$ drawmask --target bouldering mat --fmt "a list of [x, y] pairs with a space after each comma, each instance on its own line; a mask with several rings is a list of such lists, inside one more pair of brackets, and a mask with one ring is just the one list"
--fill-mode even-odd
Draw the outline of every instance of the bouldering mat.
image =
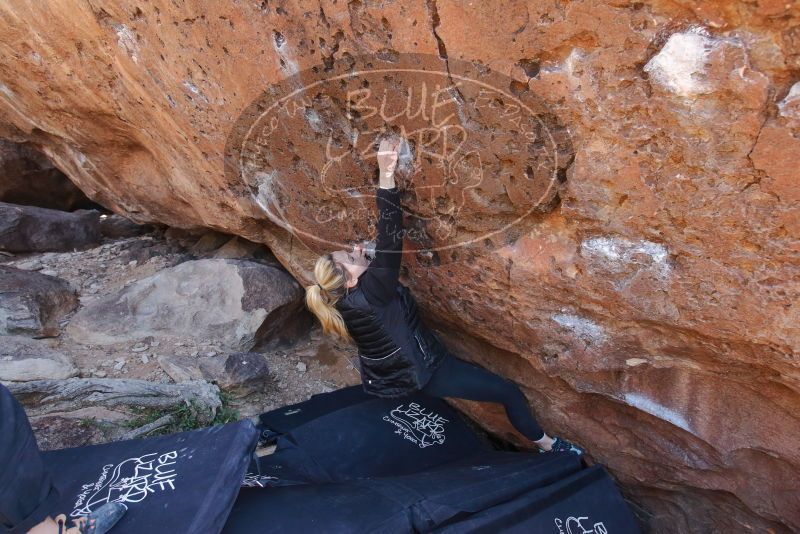
[[550, 485], [529, 492], [509, 502], [494, 506], [463, 520], [433, 531], [439, 534], [493, 534], [499, 532], [514, 534], [581, 534], [636, 533], [640, 532], [636, 521], [612, 480], [601, 465], [595, 465], [571, 475]]
[[100, 445], [57, 450], [43, 453], [45, 463], [51, 470], [55, 486], [59, 489], [60, 499], [56, 510], [74, 518], [91, 512], [109, 501], [124, 502], [128, 507], [128, 512], [114, 528], [112, 534], [169, 533], [214, 533], [220, 531], [238, 494], [258, 437], [257, 428], [249, 421], [234, 423], [164, 436], [116, 442]]
[[484, 451], [465, 459], [455, 461], [427, 471], [397, 477], [369, 479], [354, 481], [360, 486], [372, 488], [375, 493], [393, 497], [397, 501], [405, 502], [414, 528], [420, 532], [427, 532], [436, 527], [513, 499], [534, 489], [545, 487], [581, 470], [582, 463], [579, 457], [571, 454], [529, 454], [493, 451]]
[[[529, 491], [546, 486], [581, 470], [579, 457], [567, 454], [539, 455], [484, 451], [468, 459], [461, 459], [436, 468], [396, 477], [369, 477], [337, 483], [310, 484], [302, 486], [243, 490], [233, 509], [224, 531], [228, 534], [241, 534], [253, 532], [383, 532], [400, 533], [425, 532], [511, 500]], [[269, 524], [264, 523], [264, 517], [271, 517]]]
[[[280, 472], [291, 472], [293, 477], [302, 472], [308, 482], [336, 482], [371, 476], [391, 476], [424, 471], [447, 462], [466, 457], [480, 451], [492, 450], [489, 444], [480, 440], [452, 407], [442, 400], [421, 394], [416, 394], [400, 399], [386, 399], [376, 398], [342, 407], [299, 425], [277, 438], [276, 458], [266, 457], [260, 461], [259, 474], [281, 477]], [[265, 466], [265, 462], [272, 462], [272, 468]]]
[[276, 436], [280, 434], [284, 434], [303, 424], [329, 413], [334, 412], [352, 405], [377, 399], [376, 397], [365, 393], [362, 386], [358, 385], [339, 389], [326, 393], [316, 394], [307, 400], [302, 402], [286, 406], [263, 413], [259, 417], [261, 429]]
[[367, 397], [351, 387], [276, 410], [261, 419], [261, 428], [274, 433], [278, 444], [274, 453], [257, 459], [253, 454], [259, 431], [248, 421], [166, 436], [48, 452], [43, 454], [61, 494], [59, 509], [74, 517], [87, 513], [112, 499], [127, 503], [130, 509], [112, 533], [224, 532], [228, 534], [253, 533], [288, 533], [537, 532], [559, 534], [639, 533], [637, 524], [610, 477], [600, 466], [585, 468], [581, 459], [569, 453], [536, 454], [498, 451], [479, 438], [445, 401], [419, 394], [397, 399]]
[[[225, 534], [317, 532], [335, 533], [490, 532], [549, 532], [556, 534], [638, 533], [638, 526], [613, 482], [599, 465], [586, 469], [581, 458], [569, 453], [537, 454], [494, 450], [472, 432], [455, 411], [442, 400], [418, 394], [400, 399], [360, 398], [352, 393], [321, 394], [312, 404], [303, 403], [299, 413], [290, 405], [262, 419], [262, 424], [271, 420], [278, 439], [275, 454], [258, 459], [230, 515]], [[291, 418], [305, 411], [303, 417]]]
[[404, 504], [375, 493], [368, 488], [342, 483], [316, 484], [274, 488], [243, 488], [222, 533], [229, 534], [284, 533], [413, 533], [409, 517]]

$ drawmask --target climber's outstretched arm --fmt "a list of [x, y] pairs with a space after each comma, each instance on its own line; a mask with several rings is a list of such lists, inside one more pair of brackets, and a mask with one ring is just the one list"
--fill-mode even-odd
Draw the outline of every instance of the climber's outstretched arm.
[[402, 258], [403, 240], [403, 225], [399, 191], [395, 185], [394, 172], [398, 158], [399, 142], [382, 141], [378, 153], [378, 160], [380, 172], [380, 186], [377, 191], [376, 198], [379, 215], [377, 223], [377, 234], [374, 258], [359, 282], [368, 300], [377, 305], [385, 305], [394, 297], [399, 278], [399, 272]]

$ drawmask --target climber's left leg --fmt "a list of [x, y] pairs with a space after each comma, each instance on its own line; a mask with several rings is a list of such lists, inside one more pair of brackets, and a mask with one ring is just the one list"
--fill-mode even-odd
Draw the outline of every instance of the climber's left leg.
[[542, 451], [556, 451], [569, 452], [579, 455], [584, 453], [583, 449], [561, 438], [553, 438], [544, 433], [530, 410], [527, 399], [516, 384], [483, 368], [448, 355], [426, 385], [422, 391], [430, 396], [459, 398], [476, 401], [495, 402], [503, 404], [509, 420], [518, 431], [539, 446]]
[[539, 425], [529, 407], [527, 399], [516, 384], [487, 370], [452, 356], [447, 356], [422, 391], [430, 396], [459, 398], [476, 401], [501, 403], [504, 407], [509, 420], [515, 428], [527, 438], [549, 450], [550, 440]]

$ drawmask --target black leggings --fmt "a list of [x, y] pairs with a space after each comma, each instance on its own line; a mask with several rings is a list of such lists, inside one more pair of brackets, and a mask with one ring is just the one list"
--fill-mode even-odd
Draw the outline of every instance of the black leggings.
[[422, 390], [426, 394], [436, 397], [448, 397], [487, 402], [496, 402], [504, 405], [508, 418], [515, 428], [526, 437], [534, 441], [544, 438], [544, 433], [531, 412], [526, 398], [517, 385], [512, 382], [478, 366], [448, 355]]

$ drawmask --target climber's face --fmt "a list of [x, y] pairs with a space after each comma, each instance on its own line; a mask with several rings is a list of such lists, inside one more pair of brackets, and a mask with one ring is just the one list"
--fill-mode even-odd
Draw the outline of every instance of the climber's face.
[[331, 254], [333, 260], [342, 266], [348, 274], [348, 278], [347, 287], [352, 287], [356, 285], [359, 277], [365, 272], [369, 264], [369, 261], [364, 250], [360, 245], [356, 245], [352, 251], [342, 250], [336, 251]]

